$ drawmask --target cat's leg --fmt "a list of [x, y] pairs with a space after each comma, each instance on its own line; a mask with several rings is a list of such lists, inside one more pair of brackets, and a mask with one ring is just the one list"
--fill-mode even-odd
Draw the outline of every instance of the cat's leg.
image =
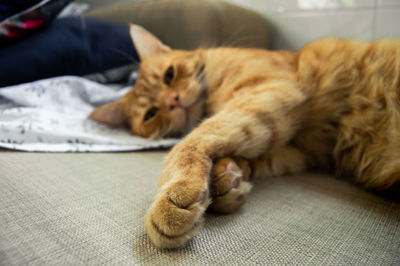
[[307, 170], [307, 157], [301, 150], [296, 147], [290, 145], [286, 145], [272, 154], [268, 153], [263, 155], [256, 159], [251, 162], [252, 176], [254, 177], [258, 177], [277, 176], [293, 174], [304, 172]]
[[245, 202], [248, 194], [253, 186], [250, 184], [251, 171], [248, 160], [238, 157], [223, 157], [216, 160], [211, 171], [210, 190], [212, 201], [211, 205], [209, 206], [209, 210], [220, 213], [232, 213], [242, 206]]
[[301, 110], [300, 106], [305, 100], [305, 96], [297, 89], [280, 81], [269, 88], [261, 88], [254, 94], [245, 95], [232, 99], [227, 107], [201, 124], [194, 130], [181, 142], [174, 147], [168, 155], [159, 182], [159, 189], [156, 197], [145, 218], [147, 232], [154, 243], [160, 247], [170, 248], [180, 246], [195, 235], [203, 220], [202, 216], [210, 203], [209, 183], [213, 160], [227, 156], [239, 156], [249, 159], [254, 159], [262, 155], [266, 150], [284, 146], [294, 135], [301, 121]]
[[252, 186], [250, 182], [252, 178], [259, 177], [276, 176], [301, 173], [307, 171], [307, 162], [305, 154], [297, 148], [293, 146], [288, 145], [283, 147], [273, 154], [267, 153], [256, 159], [250, 161], [240, 157], [226, 157], [216, 160], [211, 171], [210, 190], [212, 201], [209, 210], [220, 213], [231, 213], [237, 210], [245, 203], [247, 196], [251, 190]]

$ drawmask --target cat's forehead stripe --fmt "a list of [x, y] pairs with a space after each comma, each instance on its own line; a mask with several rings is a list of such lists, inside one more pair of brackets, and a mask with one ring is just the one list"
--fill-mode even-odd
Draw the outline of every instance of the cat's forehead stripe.
[[139, 97], [138, 100], [138, 104], [142, 105], [143, 106], [149, 103], [149, 99], [145, 97]]
[[159, 78], [161, 76], [162, 72], [162, 69], [163, 68], [152, 65], [147, 65], [142, 68], [143, 73], [143, 77], [154, 77]]
[[161, 76], [161, 71], [162, 71], [160, 67], [153, 67], [152, 70], [153, 76], [158, 78], [159, 77]]

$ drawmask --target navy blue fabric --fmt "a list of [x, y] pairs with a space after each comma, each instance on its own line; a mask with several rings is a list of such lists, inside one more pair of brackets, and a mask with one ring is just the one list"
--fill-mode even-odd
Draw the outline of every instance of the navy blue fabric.
[[101, 72], [109, 69], [139, 61], [137, 54], [129, 34], [129, 25], [121, 24], [92, 18], [82, 17], [67, 17], [55, 20], [48, 26], [36, 33], [14, 43], [0, 48], [0, 87], [22, 83], [55, 76], [66, 75], [84, 75]]
[[43, 0], [1, 0], [0, 3], [0, 21], [1, 21], [12, 15], [13, 15], [37, 4]]

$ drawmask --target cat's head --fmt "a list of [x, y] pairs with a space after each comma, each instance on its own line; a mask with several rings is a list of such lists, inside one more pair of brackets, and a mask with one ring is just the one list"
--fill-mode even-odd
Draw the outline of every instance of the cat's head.
[[203, 50], [189, 51], [172, 50], [153, 35], [138, 25], [130, 25], [130, 33], [141, 62], [136, 83], [133, 89], [119, 101], [103, 105], [97, 108], [90, 114], [89, 118], [96, 121], [113, 127], [128, 126], [133, 134], [148, 138], [157, 138], [165, 136], [180, 135], [185, 133], [193, 127], [200, 119], [204, 111], [205, 95], [204, 73], [205, 69]]

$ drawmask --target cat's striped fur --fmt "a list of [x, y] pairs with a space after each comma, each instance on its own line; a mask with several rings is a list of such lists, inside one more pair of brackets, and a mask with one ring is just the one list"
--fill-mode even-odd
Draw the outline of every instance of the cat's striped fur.
[[369, 43], [348, 40], [328, 39], [311, 43], [298, 52], [229, 48], [200, 49], [193, 51], [178, 51], [169, 49], [148, 32], [137, 26], [132, 26], [131, 33], [142, 60], [138, 81], [134, 89], [120, 101], [101, 107], [93, 112], [92, 119], [114, 125], [128, 124], [134, 134], [146, 137], [161, 137], [169, 134], [184, 133], [194, 127], [201, 119], [206, 118], [177, 145], [172, 149], [167, 158], [161, 176], [157, 196], [146, 217], [147, 232], [156, 245], [162, 247], [177, 247], [183, 244], [196, 233], [201, 224], [204, 211], [209, 208], [219, 212], [233, 212], [243, 204], [251, 188], [250, 180], [252, 176], [278, 175], [316, 169], [332, 169], [342, 176], [351, 177], [362, 186], [375, 190], [387, 190], [399, 186], [400, 176], [400, 40], [386, 40]]

